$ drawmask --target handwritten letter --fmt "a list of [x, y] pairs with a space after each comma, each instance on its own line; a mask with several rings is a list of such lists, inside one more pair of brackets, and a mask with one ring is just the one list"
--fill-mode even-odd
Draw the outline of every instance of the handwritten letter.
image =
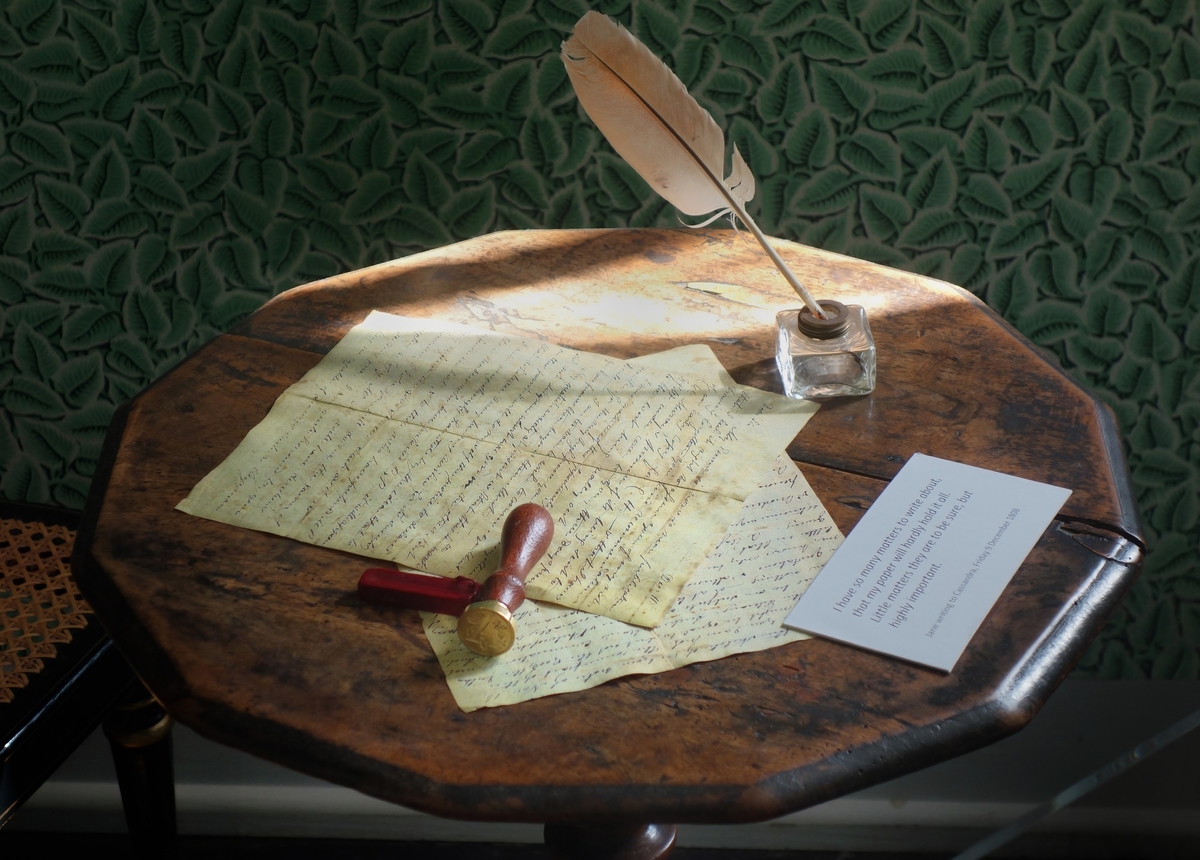
[[817, 407], [708, 376], [676, 372], [567, 349], [538, 341], [374, 312], [277, 401], [267, 418], [177, 506], [188, 513], [406, 565], [440, 575], [486, 577], [494, 567], [501, 524], [512, 507], [533, 500], [550, 509], [556, 521], [556, 540], [528, 584], [528, 596], [647, 627], [659, 624], [689, 578], [734, 520], [765, 470]]

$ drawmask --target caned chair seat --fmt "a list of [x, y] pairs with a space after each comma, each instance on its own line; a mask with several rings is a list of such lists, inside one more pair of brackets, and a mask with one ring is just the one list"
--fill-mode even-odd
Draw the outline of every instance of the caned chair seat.
[[164, 847], [174, 840], [175, 818], [170, 742], [170, 719], [137, 678], [81, 595], [69, 565], [79, 519], [75, 512], [23, 503], [0, 502], [0, 828], [14, 817], [20, 807], [102, 720], [111, 743], [131, 835], [136, 843]]

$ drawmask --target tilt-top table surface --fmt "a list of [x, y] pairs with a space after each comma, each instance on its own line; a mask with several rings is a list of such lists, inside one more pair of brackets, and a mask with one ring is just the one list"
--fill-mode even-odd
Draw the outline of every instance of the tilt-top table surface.
[[787, 450], [845, 533], [911, 455], [917, 451], [1069, 488], [1073, 491], [949, 675], [818, 639], [647, 676], [627, 677], [593, 689], [464, 715], [454, 703], [416, 614], [360, 605], [353, 590], [367, 559], [185, 515], [174, 506], [266, 416], [274, 401], [373, 309], [409, 316], [434, 317], [628, 359], [692, 342], [708, 344], [738, 382], [781, 391], [774, 363], [774, 315], [800, 303], [751, 238], [728, 231], [594, 230], [497, 233], [287, 291], [181, 364], [120, 410], [111, 427], [73, 560], [80, 586], [126, 656], [175, 718], [210, 738], [365, 793], [440, 815], [463, 819], [626, 824], [649, 821], [728, 823], [770, 819], [997, 741], [1027, 723], [1074, 664], [1138, 573], [1143, 539], [1112, 414], [973, 296], [948, 284], [782, 241], [776, 247], [818, 297], [865, 305], [878, 345], [878, 387], [872, 396], [827, 402]]

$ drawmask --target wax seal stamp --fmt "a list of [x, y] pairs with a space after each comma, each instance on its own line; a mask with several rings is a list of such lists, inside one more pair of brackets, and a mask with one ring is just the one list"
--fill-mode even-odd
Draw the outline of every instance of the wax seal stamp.
[[532, 568], [548, 548], [554, 532], [553, 521], [548, 511], [536, 504], [523, 504], [514, 509], [505, 520], [501, 535], [501, 560], [497, 571], [485, 581], [459, 618], [458, 631], [460, 638], [471, 650], [486, 656], [495, 656], [508, 650], [515, 640], [516, 630], [511, 614], [525, 599], [525, 580]]
[[546, 508], [527, 502], [515, 508], [506, 519], [501, 533], [500, 564], [496, 571], [480, 585], [465, 576], [452, 580], [418, 573], [381, 569], [369, 569], [361, 575], [358, 585], [359, 598], [367, 602], [431, 611], [459, 616], [457, 631], [464, 644], [473, 651], [485, 656], [496, 656], [509, 650], [515, 641], [516, 629], [511, 614], [525, 599], [525, 582], [532, 568], [548, 549], [554, 530], [553, 520]]

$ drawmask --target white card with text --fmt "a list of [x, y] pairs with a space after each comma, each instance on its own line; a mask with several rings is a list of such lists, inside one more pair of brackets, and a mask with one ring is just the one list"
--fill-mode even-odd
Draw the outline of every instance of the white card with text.
[[949, 672], [1013, 575], [1072, 492], [1058, 487], [917, 453], [909, 460], [850, 533], [785, 620], [785, 626]]

